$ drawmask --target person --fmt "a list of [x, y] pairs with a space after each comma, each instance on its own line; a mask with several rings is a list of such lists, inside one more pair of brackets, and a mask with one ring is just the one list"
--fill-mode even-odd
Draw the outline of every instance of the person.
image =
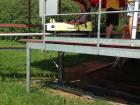
[[[75, 1], [80, 7], [80, 11], [81, 13], [90, 12], [91, 11], [91, 7], [94, 6], [96, 6], [96, 3], [97, 5], [99, 0], [72, 0]], [[84, 14], [80, 15], [74, 20], [70, 21], [72, 23], [77, 24], [81, 24], [85, 23], [90, 20], [90, 14], [85, 14], [83, 15]]]
[[[133, 14], [135, 13], [131, 12], [129, 12], [128, 11], [127, 16], [129, 16], [129, 21], [128, 25], [129, 29], [129, 34], [131, 38], [132, 31], [133, 19]], [[127, 10], [129, 11], [134, 10], [134, 0], [127, 0]]]
[[[129, 34], [131, 38], [132, 33], [133, 19], [134, 12], [129, 12], [128, 11], [127, 16], [129, 16], [129, 25], [128, 23], [129, 30]], [[135, 0], [127, 0], [127, 10], [129, 11], [134, 10]], [[139, 31], [140, 23], [140, 17], [139, 19], [140, 15], [140, 12], [138, 12], [138, 23], [137, 21], [138, 26], [137, 30]], [[138, 34], [136, 34], [136, 38], [140, 39], [140, 35]], [[140, 8], [140, 3], [139, 6]]]
[[[91, 6], [89, 0], [72, 0], [74, 1], [79, 5], [80, 9], [80, 11], [81, 13], [90, 12], [91, 8]], [[75, 24], [79, 24], [86, 23], [89, 19], [90, 21], [90, 15], [88, 14], [84, 14], [82, 15], [77, 16], [79, 17], [75, 17], [77, 18], [73, 20], [68, 23]]]
[[[106, 37], [109, 38], [111, 37], [113, 28], [115, 27], [113, 26], [118, 26], [119, 22], [119, 13], [107, 13], [106, 20]], [[106, 0], [106, 11], [118, 11], [120, 6], [119, 0]]]
[[[129, 24], [128, 22], [129, 29], [129, 33], [131, 37], [132, 32], [133, 18], [133, 12], [129, 12], [128, 11], [127, 16], [129, 16]], [[127, 0], [127, 10], [129, 11], [134, 10], [134, 0]]]

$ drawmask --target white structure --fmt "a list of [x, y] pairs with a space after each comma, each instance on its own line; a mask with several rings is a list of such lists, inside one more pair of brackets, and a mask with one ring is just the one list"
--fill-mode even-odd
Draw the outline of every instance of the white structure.
[[42, 17], [43, 15], [43, 9], [45, 2], [46, 4], [46, 8], [45, 6], [46, 10], [46, 14], [53, 15], [57, 15], [58, 14], [58, 10], [59, 0], [39, 0], [39, 16]]
[[[132, 39], [112, 39], [100, 38], [100, 29], [101, 15], [104, 13], [112, 13], [112, 12], [125, 13], [129, 11], [109, 11], [111, 12], [106, 11], [101, 11], [101, 4], [102, 0], [98, 0], [100, 1], [99, 5], [99, 9], [97, 13], [96, 11], [96, 14], [98, 14], [98, 27], [97, 38], [93, 37], [89, 38], [88, 37], [86, 38], [78, 37], [80, 38], [75, 37], [71, 37], [53, 36], [46, 36], [45, 20], [46, 16], [57, 15], [63, 15], [61, 14], [57, 14], [58, 12], [58, 1], [60, 0], [40, 0], [40, 15], [42, 18], [43, 32], [44, 36], [43, 40], [22, 40], [26, 42], [27, 42], [27, 64], [26, 69], [27, 73], [26, 74], [27, 78], [26, 81], [27, 85], [26, 89], [28, 94], [30, 90], [30, 49], [43, 49], [47, 51], [58, 51], [59, 53], [60, 63], [58, 67], [60, 72], [59, 79], [62, 85], [63, 83], [63, 76], [62, 71], [63, 73], [62, 66], [62, 61], [61, 61], [63, 57], [62, 57], [64, 52], [70, 52], [88, 54], [98, 55], [109, 56], [119, 57], [136, 58], [140, 58], [140, 40], [137, 40], [136, 37], [137, 18], [137, 14], [139, 13], [135, 12], [134, 15], [134, 21], [133, 26]], [[138, 0], [137, 1], [135, 4], [135, 10], [137, 11], [138, 9], [138, 4], [139, 4]], [[95, 11], [94, 13], [88, 13], [91, 14], [95, 14]], [[69, 14], [62, 14], [64, 15], [68, 15]]]

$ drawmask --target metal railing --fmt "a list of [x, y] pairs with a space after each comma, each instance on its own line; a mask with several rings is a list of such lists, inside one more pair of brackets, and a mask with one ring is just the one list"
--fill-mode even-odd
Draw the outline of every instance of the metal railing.
[[[101, 21], [101, 16], [102, 14], [117, 13], [123, 13], [134, 12], [133, 26], [132, 31], [131, 39], [136, 39], [136, 34], [137, 24], [138, 12], [140, 12], [139, 7], [139, 3], [140, 1], [139, 0], [135, 0], [135, 3], [134, 8], [135, 6], [134, 10], [129, 11], [127, 10], [110, 11], [102, 11], [101, 7], [102, 9], [102, 0], [99, 0], [98, 12], [93, 12], [79, 13], [71, 13], [59, 14], [53, 15], [55, 14], [51, 15], [53, 14], [44, 14], [42, 18], [43, 21], [44, 17], [49, 16], [64, 16], [79, 15], [89, 14], [94, 15], [94, 14], [98, 15], [98, 22], [97, 37], [97, 49], [99, 49], [99, 47], [100, 41], [99, 43], [100, 39], [100, 29], [101, 31], [100, 27], [101, 29], [101, 23], [100, 25]], [[44, 7], [46, 7], [46, 3], [44, 3]], [[45, 8], [43, 13], [47, 13], [45, 11]], [[45, 28], [43, 28], [44, 30], [43, 32], [45, 33]], [[45, 0], [44, 0], [45, 2], [47, 1]], [[45, 24], [45, 22], [42, 23]]]

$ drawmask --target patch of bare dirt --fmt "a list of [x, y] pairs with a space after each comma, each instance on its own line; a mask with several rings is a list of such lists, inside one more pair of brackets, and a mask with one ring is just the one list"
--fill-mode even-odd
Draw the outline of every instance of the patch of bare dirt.
[[101, 62], [97, 61], [99, 62], [95, 61], [88, 61], [90, 62], [85, 62], [73, 67], [66, 67], [64, 71], [65, 73], [69, 73], [80, 74], [84, 74], [85, 72], [94, 68], [100, 67], [101, 66], [107, 64], [106, 62], [102, 63], [104, 62]]

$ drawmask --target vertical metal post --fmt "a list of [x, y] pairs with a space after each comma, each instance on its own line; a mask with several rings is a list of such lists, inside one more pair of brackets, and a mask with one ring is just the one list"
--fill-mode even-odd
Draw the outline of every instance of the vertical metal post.
[[58, 74], [58, 78], [59, 80], [58, 81], [60, 86], [63, 86], [64, 84], [64, 80], [63, 82], [64, 78], [64, 73], [63, 69], [64, 71], [63, 62], [64, 56], [64, 52], [58, 52], [59, 64], [58, 70], [59, 68], [58, 72], [59, 70]]
[[45, 49], [45, 40], [46, 28], [45, 24], [46, 22], [46, 0], [43, 0], [43, 12], [42, 21], [43, 31], [42, 29], [43, 35], [43, 49], [41, 50]]
[[29, 23], [28, 31], [30, 34], [31, 30], [31, 0], [28, 0], [28, 25]]
[[100, 32], [101, 24], [100, 26], [101, 22], [101, 10], [102, 0], [99, 0], [99, 4], [98, 17], [98, 23], [97, 36], [97, 49], [99, 53], [99, 48], [100, 44], [99, 46], [100, 42]]
[[58, 7], [59, 5], [58, 9], [59, 9], [58, 13], [60, 14], [61, 12], [61, 0], [58, 1]]
[[26, 91], [28, 95], [30, 92], [30, 43], [27, 42], [26, 56]]
[[[61, 14], [61, 0], [59, 0], [58, 3], [58, 13]], [[61, 20], [60, 16], [58, 17], [59, 21]]]
[[[131, 38], [134, 39], [136, 39], [137, 26], [138, 16], [138, 12], [134, 12], [133, 21], [132, 34]], [[134, 9], [135, 10], [137, 11], [139, 8], [139, 1], [137, 0], [135, 0]]]

